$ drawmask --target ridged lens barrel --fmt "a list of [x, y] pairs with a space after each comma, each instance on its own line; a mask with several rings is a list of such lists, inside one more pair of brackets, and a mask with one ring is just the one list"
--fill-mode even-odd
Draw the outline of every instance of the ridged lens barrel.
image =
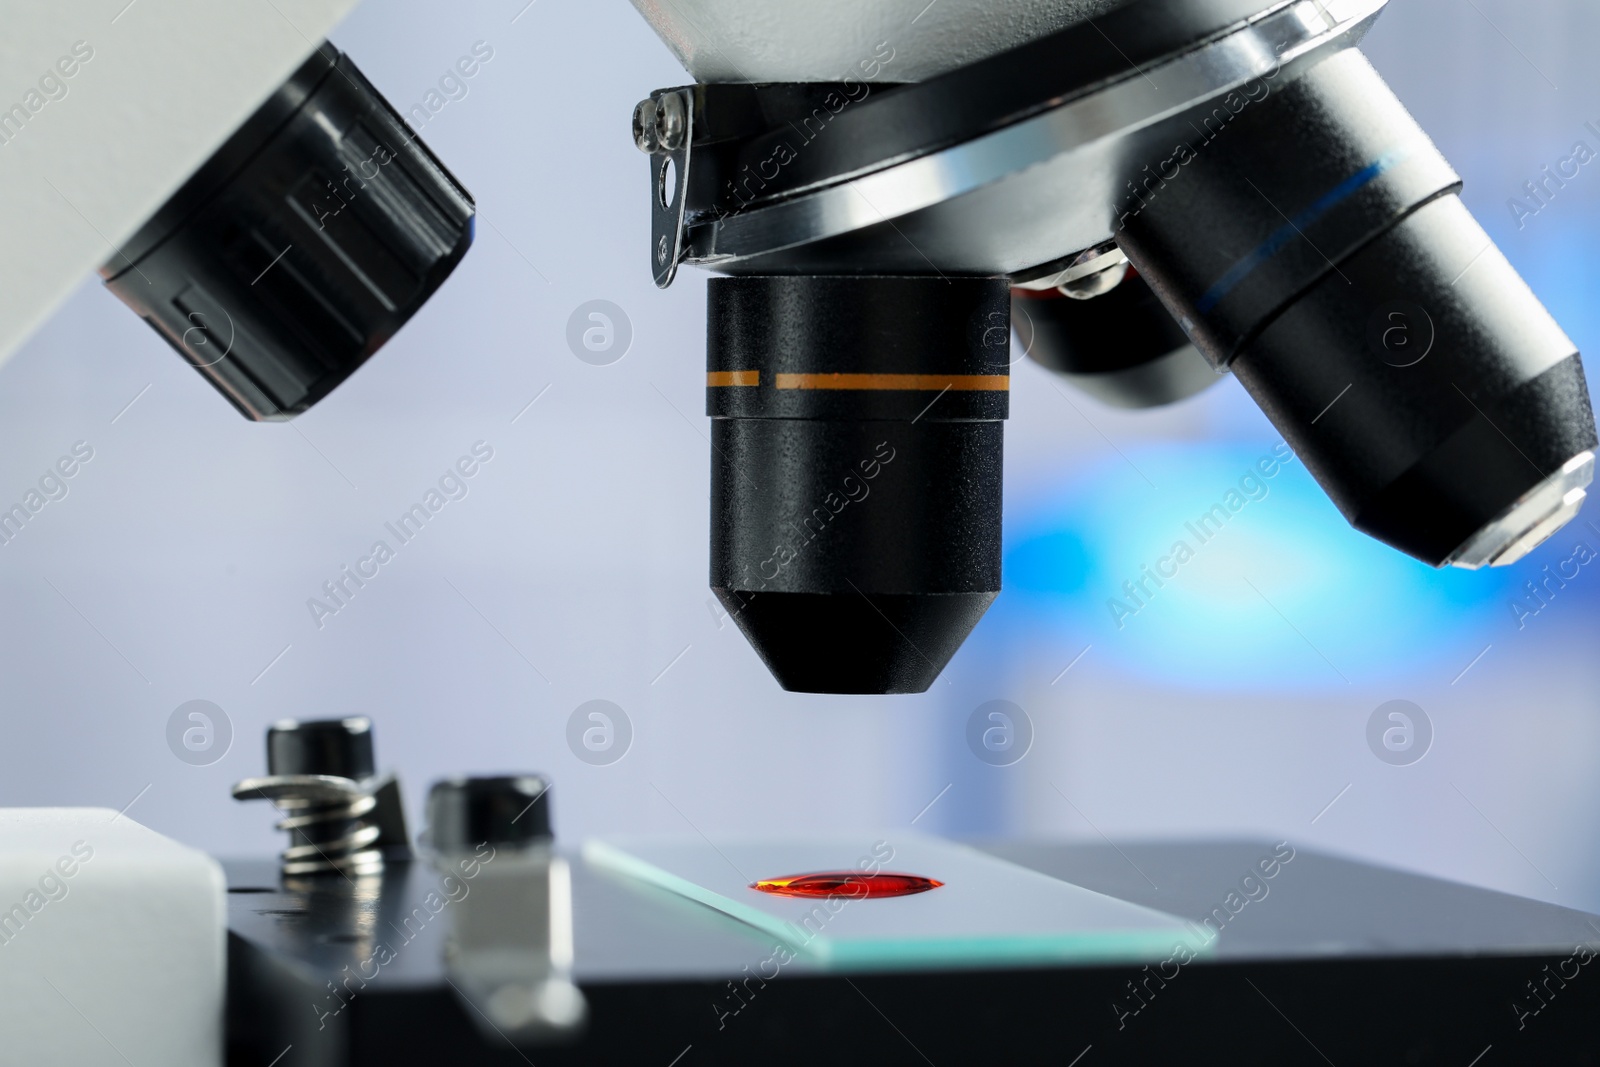
[[714, 278], [709, 281], [707, 406], [712, 422], [711, 587], [785, 690], [824, 693], [913, 693], [927, 690], [1000, 590], [1002, 427], [1009, 410], [1009, 284], [1002, 278], [783, 276]]
[[1233, 371], [1355, 527], [1428, 563], [1473, 567], [1514, 562], [1575, 514], [1592, 473], [1595, 426], [1579, 357], [1573, 345], [1460, 203], [1460, 180], [1364, 58], [1352, 50], [1222, 111], [1194, 116], [1195, 140], [1132, 173], [1119, 243], [1209, 360]]
[[473, 239], [473, 200], [346, 56], [324, 43], [102, 269], [107, 287], [157, 330], [248, 419], [282, 421], [307, 410], [352, 374], [420, 309], [464, 256]]

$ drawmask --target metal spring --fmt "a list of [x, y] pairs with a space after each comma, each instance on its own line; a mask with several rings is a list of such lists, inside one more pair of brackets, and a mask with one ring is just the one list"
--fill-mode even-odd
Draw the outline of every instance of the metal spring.
[[296, 798], [278, 801], [285, 817], [277, 823], [277, 828], [291, 833], [291, 845], [281, 854], [283, 874], [298, 875], [328, 871], [349, 874], [375, 873], [383, 868], [383, 858], [379, 851], [369, 848], [379, 837], [380, 827], [362, 818], [376, 807], [376, 799], [370, 795], [362, 795], [347, 802], [328, 803]]
[[283, 816], [275, 827], [290, 834], [290, 846], [281, 853], [282, 872], [286, 877], [335, 872], [346, 876], [376, 874], [384, 868], [383, 852], [371, 847], [381, 835], [380, 826], [366, 818], [377, 806], [377, 798], [353, 780], [321, 775], [278, 775], [245, 780], [233, 789], [236, 799], [269, 799]]

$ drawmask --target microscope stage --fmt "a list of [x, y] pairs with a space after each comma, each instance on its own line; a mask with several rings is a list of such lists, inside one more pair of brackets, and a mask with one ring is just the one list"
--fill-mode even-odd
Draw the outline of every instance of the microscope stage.
[[[230, 1053], [242, 1063], [267, 1064], [292, 1044], [284, 1065], [386, 1065], [432, 1062], [582, 1064], [1045, 1063], [1117, 1063], [1198, 1062], [1214, 1051], [1235, 1063], [1470, 1063], [1490, 1046], [1514, 1048], [1521, 1062], [1564, 1062], [1563, 1053], [1587, 1043], [1600, 985], [1574, 979], [1600, 943], [1600, 919], [1555, 905], [1267, 842], [1088, 844], [1021, 842], [981, 846], [984, 853], [1129, 905], [1177, 916], [1187, 939], [1215, 938], [1209, 955], [1189, 961], [1170, 953], [1145, 962], [976, 963], [958, 960], [841, 968], [801, 955], [772, 975], [772, 935], [687, 897], [573, 856], [575, 976], [590, 1006], [589, 1027], [575, 1043], [522, 1049], [484, 1037], [447, 977], [443, 954], [449, 905], [435, 918], [426, 903], [440, 876], [422, 863], [394, 863], [376, 882], [324, 879], [314, 892], [285, 890], [270, 861], [227, 864], [230, 881]], [[380, 940], [391, 949], [389, 965], [367, 967]], [[868, 899], [843, 910], [901, 903]], [[1045, 932], [1060, 920], [1028, 915]]]

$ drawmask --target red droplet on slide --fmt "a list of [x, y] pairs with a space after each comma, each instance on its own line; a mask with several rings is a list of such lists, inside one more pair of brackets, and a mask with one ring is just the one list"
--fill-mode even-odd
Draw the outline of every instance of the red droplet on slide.
[[772, 894], [805, 898], [836, 897], [856, 899], [893, 898], [921, 893], [943, 886], [941, 881], [917, 875], [890, 873], [872, 874], [854, 871], [836, 871], [795, 875], [758, 881], [750, 885], [751, 889]]

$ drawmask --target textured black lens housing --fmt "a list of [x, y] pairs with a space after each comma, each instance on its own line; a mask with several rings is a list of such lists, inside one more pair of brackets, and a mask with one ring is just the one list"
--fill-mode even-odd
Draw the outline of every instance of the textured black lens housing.
[[325, 44], [307, 60], [101, 270], [107, 286], [155, 329], [250, 420], [283, 420], [303, 412], [339, 385], [404, 325], [449, 275], [473, 241], [474, 201], [346, 57]]

